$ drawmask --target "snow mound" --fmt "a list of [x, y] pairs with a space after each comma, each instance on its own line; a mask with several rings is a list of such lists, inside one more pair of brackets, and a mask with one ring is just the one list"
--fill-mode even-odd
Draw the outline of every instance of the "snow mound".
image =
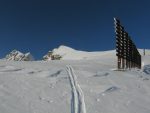
[[115, 50], [107, 51], [95, 52], [91, 52], [76, 50], [66, 46], [62, 45], [63, 46], [59, 46], [58, 48], [53, 49], [53, 50], [48, 52], [43, 58], [43, 60], [47, 61], [52, 60], [56, 60], [54, 59], [56, 58], [52, 59], [54, 58], [51, 58], [56, 56], [57, 61], [58, 59], [65, 60], [86, 60], [95, 59], [99, 59], [99, 57], [107, 56], [107, 57], [111, 56], [115, 56]]
[[7, 57], [3, 58], [9, 61], [33, 61], [34, 59], [30, 52], [24, 54], [19, 51], [15, 50], [14, 50], [7, 55], [5, 56]]
[[66, 46], [62, 45], [61, 46], [57, 47], [59, 48], [53, 49], [53, 52], [57, 54], [58, 53], [59, 54], [63, 54], [71, 52], [75, 52], [76, 50]]

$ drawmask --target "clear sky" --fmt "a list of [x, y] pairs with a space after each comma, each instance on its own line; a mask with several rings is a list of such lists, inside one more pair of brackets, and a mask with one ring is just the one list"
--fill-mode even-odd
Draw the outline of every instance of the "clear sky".
[[115, 35], [114, 30], [113, 17], [117, 17], [120, 19], [126, 30], [134, 41], [138, 48], [150, 48], [150, 0], [140, 0], [0, 0], [0, 57], [4, 57], [7, 53], [14, 49], [26, 52], [30, 51], [36, 59], [39, 59], [50, 50], [60, 45], [64, 45], [69, 46], [76, 49], [90, 51], [97, 51], [115, 49]]

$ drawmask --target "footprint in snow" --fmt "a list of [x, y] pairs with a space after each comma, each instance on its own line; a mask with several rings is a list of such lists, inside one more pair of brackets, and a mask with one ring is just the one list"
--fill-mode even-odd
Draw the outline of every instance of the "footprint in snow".
[[28, 74], [35, 74], [37, 72], [33, 71], [29, 71], [31, 72], [28, 72]]
[[[44, 70], [46, 71], [42, 71], [36, 72], [39, 77], [47, 77], [45, 78], [58, 77], [60, 75], [63, 70]], [[31, 71], [30, 74], [34, 74], [35, 73]], [[28, 72], [28, 74], [29, 74], [29, 73]]]
[[110, 74], [107, 72], [98, 72], [93, 76], [95, 77], [99, 77], [108, 76]]
[[0, 66], [0, 72], [14, 72], [21, 71], [23, 69], [21, 68], [17, 68], [13, 66], [7, 66], [4, 65]]
[[11, 69], [13, 70], [9, 69], [11, 70], [4, 70], [0, 71], [1, 72], [15, 72], [23, 70], [21, 69]]
[[121, 89], [115, 86], [113, 86], [105, 90], [102, 94], [102, 95], [106, 95], [105, 94], [114, 92], [119, 90]]
[[60, 70], [56, 71], [57, 72], [50, 74], [48, 77], [47, 75], [48, 79], [50, 77], [56, 77], [64, 70]]
[[146, 81], [150, 79], [148, 78], [143, 78], [143, 81], [147, 80]]

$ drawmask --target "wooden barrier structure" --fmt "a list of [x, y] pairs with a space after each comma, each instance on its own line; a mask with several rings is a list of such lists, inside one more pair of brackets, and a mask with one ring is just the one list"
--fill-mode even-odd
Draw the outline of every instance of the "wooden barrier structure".
[[117, 62], [119, 63], [117, 63], [119, 71], [121, 69], [126, 69], [137, 68], [141, 69], [141, 56], [137, 49], [136, 45], [134, 43], [131, 39], [131, 38], [128, 34], [124, 29], [124, 27], [123, 27], [118, 19], [114, 18], [115, 24], [116, 41], [116, 55], [118, 60]]

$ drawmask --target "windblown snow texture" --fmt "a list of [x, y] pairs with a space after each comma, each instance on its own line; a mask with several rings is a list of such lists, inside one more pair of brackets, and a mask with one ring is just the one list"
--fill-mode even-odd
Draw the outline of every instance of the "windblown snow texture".
[[[46, 61], [18, 62], [12, 61], [0, 60], [0, 113], [150, 113], [150, 59], [150, 52], [148, 49], [146, 52], [146, 56], [142, 56], [142, 61], [143, 66], [141, 70], [135, 69], [124, 71], [116, 71], [116, 61], [115, 51], [94, 52], [88, 52], [78, 51], [73, 49], [69, 49], [69, 47], [60, 47], [61, 51], [58, 52], [60, 49], [56, 49], [54, 52], [60, 53], [61, 52], [63, 56], [63, 60], [57, 61], [52, 61], [44, 62]], [[139, 51], [142, 53], [142, 50]]]

